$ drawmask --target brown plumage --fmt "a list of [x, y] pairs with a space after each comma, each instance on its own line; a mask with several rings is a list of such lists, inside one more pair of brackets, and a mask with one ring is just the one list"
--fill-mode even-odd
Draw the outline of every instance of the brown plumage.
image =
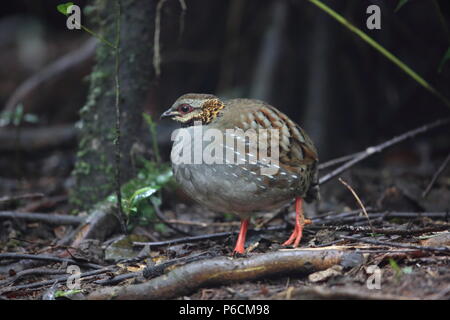
[[[224, 142], [229, 135], [228, 130], [232, 129], [251, 134], [255, 133], [258, 140], [243, 137], [245, 144], [245, 152], [233, 145], [233, 152], [237, 159], [246, 160], [242, 163], [228, 163], [228, 158], [222, 163], [201, 164], [183, 163], [173, 163], [174, 176], [186, 193], [201, 204], [217, 212], [229, 212], [240, 216], [242, 221], [240, 234], [234, 252], [244, 252], [245, 235], [249, 218], [255, 213], [273, 210], [296, 199], [296, 226], [291, 238], [284, 244], [297, 246], [301, 239], [303, 226], [305, 222], [302, 211], [302, 199], [310, 201], [318, 198], [317, 171], [318, 155], [311, 140], [301, 127], [276, 108], [262, 101], [251, 99], [235, 99], [222, 101], [214, 95], [198, 94], [185, 94], [178, 99], [169, 110], [163, 113], [162, 117], [167, 117], [181, 123], [188, 133], [193, 133], [196, 124], [202, 124], [202, 129], [217, 129], [226, 137], [218, 142], [215, 138], [210, 144], [214, 147], [223, 148], [225, 154], [227, 146]], [[188, 141], [178, 141], [173, 145], [193, 148], [194, 142], [193, 138]], [[270, 161], [276, 158], [276, 162], [263, 162], [267, 159], [250, 160], [264, 153]], [[273, 173], [265, 174], [262, 169], [272, 169]], [[269, 141], [275, 143], [269, 144], [260, 141]], [[257, 152], [252, 154], [251, 148]]]

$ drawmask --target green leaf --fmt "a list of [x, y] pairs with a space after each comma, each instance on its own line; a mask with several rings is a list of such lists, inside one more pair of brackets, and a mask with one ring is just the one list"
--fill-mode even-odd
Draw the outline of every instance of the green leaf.
[[67, 16], [68, 14], [68, 8], [73, 5], [75, 4], [72, 2], [68, 2], [66, 3], [65, 3], [57, 5], [57, 10], [61, 13]]
[[39, 120], [38, 116], [34, 114], [26, 114], [23, 116], [23, 120], [28, 123], [37, 123]]
[[444, 56], [441, 61], [438, 68], [438, 69], [439, 74], [442, 70], [445, 64], [450, 58], [450, 47], [449, 47], [444, 55]]
[[5, 111], [1, 113], [0, 114], [0, 127], [7, 126], [11, 124], [13, 120], [13, 113], [9, 111]]
[[399, 0], [399, 1], [394, 11], [395, 12], [396, 12], [408, 2], [410, 0]]
[[395, 260], [391, 258], [389, 258], [389, 263], [391, 267], [395, 272], [397, 277], [401, 275], [403, 274], [401, 273], [403, 273], [401, 268], [400, 268]]
[[12, 122], [14, 126], [19, 126], [22, 121], [23, 116], [24, 112], [23, 108], [24, 109], [22, 104], [18, 104], [14, 111]]
[[130, 200], [131, 205], [133, 205], [142, 200], [151, 197], [155, 192], [159, 190], [159, 186], [158, 188], [150, 187], [144, 187], [146, 188], [137, 189], [139, 190], [135, 191]]
[[84, 291], [82, 290], [76, 289], [78, 290], [73, 290], [63, 291], [59, 290], [55, 292], [54, 297], [56, 298], [61, 297], [65, 297], [73, 295], [78, 293], [82, 293]]

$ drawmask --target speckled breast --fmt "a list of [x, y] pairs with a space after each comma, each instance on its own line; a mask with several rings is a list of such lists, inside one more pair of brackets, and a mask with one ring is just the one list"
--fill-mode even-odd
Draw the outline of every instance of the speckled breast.
[[[289, 202], [296, 196], [303, 196], [309, 187], [309, 180], [308, 176], [292, 173], [275, 164], [277, 170], [275, 174], [264, 173], [261, 168], [268, 165], [245, 160], [244, 163], [237, 163], [229, 160], [226, 156], [226, 148], [230, 146], [223, 144], [223, 140], [214, 146], [223, 150], [223, 159], [214, 163], [206, 163], [203, 158], [199, 163], [198, 152], [205, 152], [205, 148], [211, 147], [216, 141], [205, 141], [194, 134], [194, 127], [184, 128], [184, 133], [179, 132], [175, 135], [172, 153], [172, 165], [175, 178], [185, 192], [196, 201], [214, 211], [226, 213], [233, 213], [245, 218], [255, 212], [266, 212], [280, 207]], [[186, 135], [183, 139], [179, 138], [181, 133]], [[193, 153], [197, 153], [197, 160]], [[238, 153], [236, 148], [233, 153]], [[184, 152], [190, 153], [189, 157]], [[305, 166], [304, 171], [308, 171]]]

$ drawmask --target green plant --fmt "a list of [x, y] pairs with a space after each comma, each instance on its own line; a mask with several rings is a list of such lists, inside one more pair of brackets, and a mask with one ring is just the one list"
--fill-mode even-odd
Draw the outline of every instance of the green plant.
[[[435, 96], [443, 102], [446, 106], [450, 108], [450, 101], [443, 95], [432, 86], [424, 79], [407, 65], [404, 63], [393, 54], [360, 29], [356, 27], [341, 15], [325, 4], [319, 0], [307, 0], [332, 17], [341, 24], [354, 33], [384, 56], [398, 67], [413, 79], [419, 84], [429, 91]], [[400, 1], [397, 7], [397, 10], [407, 2], [408, 1]]]
[[[90, 29], [80, 24], [80, 28], [91, 35], [100, 40], [100, 41], [114, 49], [117, 49], [117, 46], [114, 45]], [[57, 10], [61, 13], [66, 16], [68, 16], [68, 9], [75, 4], [72, 2], [66, 2], [68, 3], [63, 3], [56, 6]]]
[[0, 127], [9, 126], [7, 125], [12, 125], [16, 127], [21, 126], [19, 125], [25, 122], [26, 123], [36, 123], [40, 120], [39, 119], [35, 114], [28, 113], [24, 113], [24, 109], [22, 104], [20, 104], [12, 111], [6, 111], [1, 113], [0, 116]]
[[[154, 206], [159, 206], [162, 202], [160, 191], [164, 188], [171, 188], [173, 185], [173, 180], [171, 167], [167, 164], [161, 164], [141, 158], [139, 160], [141, 168], [136, 177], [122, 186], [123, 201], [122, 204], [123, 210], [127, 217], [129, 230], [138, 225], [147, 225], [155, 221], [155, 211]], [[107, 200], [117, 202], [116, 195], [111, 195]]]
[[394, 271], [395, 273], [395, 277], [398, 278], [406, 274], [410, 274], [414, 271], [413, 270], [411, 266], [400, 268], [396, 261], [394, 259], [390, 258], [389, 261], [389, 263], [391, 267]]

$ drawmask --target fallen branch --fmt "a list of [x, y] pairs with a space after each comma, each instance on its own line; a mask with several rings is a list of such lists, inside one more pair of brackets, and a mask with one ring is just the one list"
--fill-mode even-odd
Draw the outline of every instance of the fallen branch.
[[10, 202], [24, 199], [37, 198], [41, 198], [45, 196], [44, 194], [40, 193], [27, 193], [29, 194], [15, 195], [0, 197], [0, 203]]
[[31, 213], [39, 211], [44, 208], [48, 210], [53, 208], [57, 206], [57, 204], [67, 202], [69, 196], [65, 195], [58, 195], [60, 196], [56, 196], [46, 197], [42, 199], [35, 201], [29, 203], [16, 209], [14, 211]]
[[58, 75], [63, 75], [67, 70], [80, 64], [94, 55], [97, 40], [92, 37], [76, 50], [68, 53], [55, 61], [41, 70], [34, 74], [24, 82], [15, 90], [6, 103], [3, 111], [12, 112], [16, 106], [28, 96], [32, 92], [42, 84], [50, 79], [54, 79]]
[[400, 243], [383, 241], [357, 238], [349, 236], [343, 236], [342, 234], [341, 238], [353, 241], [362, 242], [371, 244], [380, 245], [391, 247], [396, 247], [412, 249], [420, 250], [425, 251], [432, 251], [437, 252], [450, 253], [450, 248], [446, 247], [442, 247], [422, 246], [415, 245]]
[[287, 250], [258, 255], [243, 259], [233, 259], [222, 257], [204, 261], [195, 262], [175, 269], [168, 273], [141, 284], [125, 286], [118, 286], [100, 289], [93, 292], [87, 298], [91, 300], [106, 299], [169, 299], [187, 294], [201, 287], [219, 285], [245, 280], [251, 280], [289, 273], [309, 273], [320, 270], [324, 270], [345, 260], [356, 254], [337, 250], [319, 250], [313, 251]]
[[39, 213], [28, 213], [9, 211], [0, 211], [0, 220], [5, 219], [18, 219], [22, 220], [43, 222], [54, 225], [78, 225], [83, 222], [86, 218], [76, 216], [66, 215], [53, 214]]
[[76, 130], [73, 124], [68, 125], [61, 125], [49, 127], [25, 128], [0, 128], [0, 151], [11, 151], [18, 150], [33, 151], [43, 149], [53, 148], [68, 144], [75, 143], [76, 139]]
[[109, 236], [120, 229], [120, 224], [115, 212], [116, 204], [106, 201], [105, 202], [97, 204], [85, 219], [82, 224], [78, 225], [80, 226], [57, 244], [62, 245], [70, 244], [71, 247], [77, 248], [82, 241], [86, 239], [96, 239], [103, 241]]

